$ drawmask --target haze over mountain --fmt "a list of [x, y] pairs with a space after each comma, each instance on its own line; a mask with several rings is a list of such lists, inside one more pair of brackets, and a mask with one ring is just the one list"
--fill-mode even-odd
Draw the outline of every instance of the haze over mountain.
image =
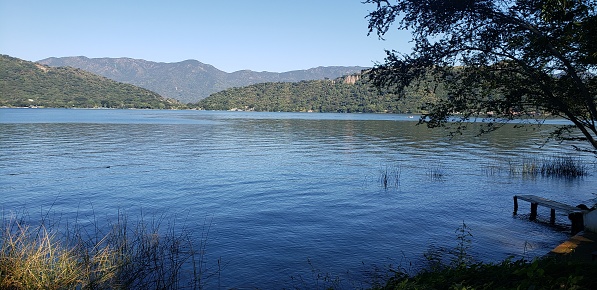
[[351, 67], [334, 66], [330, 67], [322, 67], [278, 73], [272, 72], [257, 72], [249, 70], [244, 70], [228, 73], [220, 70], [211, 65], [202, 63], [196, 60], [189, 60], [173, 63], [154, 62], [140, 59], [124, 58], [89, 58], [82, 56], [73, 57], [49, 58], [38, 61], [38, 63], [54, 67], [60, 67], [65, 66], [77, 68], [117, 81], [132, 84], [155, 92], [167, 98], [175, 99], [185, 103], [193, 103], [205, 98], [214, 93], [233, 87], [240, 87], [258, 83], [273, 82], [295, 82], [307, 80], [335, 79], [342, 76], [360, 72], [367, 68], [357, 66]]

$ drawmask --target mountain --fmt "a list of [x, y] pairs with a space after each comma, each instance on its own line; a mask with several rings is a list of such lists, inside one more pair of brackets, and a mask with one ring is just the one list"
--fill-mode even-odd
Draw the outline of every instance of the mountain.
[[433, 93], [420, 91], [415, 87], [407, 87], [405, 96], [399, 97], [392, 93], [381, 91], [371, 84], [368, 77], [358, 73], [331, 80], [315, 80], [296, 82], [276, 82], [255, 84], [243, 87], [236, 87], [215, 93], [193, 105], [206, 110], [238, 110], [261, 111], [313, 112], [374, 113], [421, 113], [425, 104], [436, 101], [443, 92], [439, 90]]
[[60, 67], [65, 66], [79, 68], [117, 81], [131, 84], [151, 90], [163, 96], [187, 103], [194, 103], [214, 93], [228, 88], [245, 86], [253, 84], [268, 82], [295, 82], [307, 80], [330, 79], [359, 72], [366, 68], [357, 66], [351, 67], [319, 67], [306, 70], [299, 70], [280, 73], [268, 72], [257, 72], [249, 70], [244, 70], [228, 73], [220, 70], [211, 65], [202, 63], [196, 60], [188, 60], [172, 63], [153, 62], [139, 59], [125, 58], [90, 58], [79, 56], [75, 57], [49, 58], [38, 61], [38, 63], [54, 67]]
[[92, 108], [96, 107], [115, 108], [152, 108], [163, 109], [174, 108], [182, 106], [178, 101], [165, 99], [156, 93], [142, 88], [108, 79], [83, 70], [69, 67], [52, 67], [0, 54], [0, 106], [21, 107], [65, 107], [70, 108], [75, 107]]

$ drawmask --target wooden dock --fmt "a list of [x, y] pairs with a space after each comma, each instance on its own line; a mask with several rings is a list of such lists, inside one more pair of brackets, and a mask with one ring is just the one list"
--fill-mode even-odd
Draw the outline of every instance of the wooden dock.
[[584, 230], [583, 213], [587, 211], [577, 207], [555, 201], [541, 197], [533, 195], [514, 195], [514, 210], [513, 214], [516, 215], [518, 210], [518, 199], [526, 201], [531, 203], [531, 211], [529, 219], [532, 221], [536, 220], [537, 214], [537, 209], [539, 205], [550, 208], [551, 209], [550, 216], [550, 224], [555, 224], [555, 211], [557, 210], [562, 211], [568, 214], [568, 217], [571, 221], [572, 225], [572, 229], [573, 235], [580, 231]]

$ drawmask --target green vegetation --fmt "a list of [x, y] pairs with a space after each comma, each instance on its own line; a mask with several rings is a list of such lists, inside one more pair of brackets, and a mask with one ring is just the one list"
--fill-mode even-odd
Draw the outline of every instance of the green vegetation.
[[579, 289], [597, 289], [597, 268], [594, 263], [587, 262], [571, 261], [561, 257], [549, 256], [531, 261], [507, 259], [498, 263], [481, 263], [475, 262], [468, 252], [471, 246], [472, 233], [470, 228], [463, 222], [456, 232], [457, 245], [452, 249], [431, 249], [425, 256], [429, 264], [426, 269], [414, 275], [409, 275], [403, 270], [394, 270], [394, 275], [384, 284], [373, 288], [376, 289], [451, 289]]
[[381, 91], [372, 86], [366, 78], [361, 78], [361, 74], [342, 77], [334, 80], [326, 80], [304, 81], [292, 83], [285, 82], [265, 83], [230, 89], [216, 93], [196, 104], [198, 107], [209, 110], [235, 110], [301, 112], [330, 112], [353, 113], [421, 113], [421, 108], [427, 102], [431, 102], [438, 97], [435, 92], [425, 91], [417, 91], [415, 87], [410, 88], [410, 96], [405, 98], [399, 98], [395, 95]]
[[[220, 260], [217, 267], [208, 267], [204, 256], [210, 227], [205, 228], [197, 247], [186, 229], [162, 228], [163, 219], [130, 223], [125, 215], [120, 214], [117, 222], [107, 225], [108, 230], [106, 234], [96, 225], [85, 227], [77, 225], [61, 235], [47, 226], [47, 220], [38, 226], [30, 227], [24, 221], [15, 219], [4, 220], [0, 228], [0, 289], [200, 289], [207, 288], [222, 270]], [[428, 263], [424, 269], [414, 275], [401, 268], [391, 268], [388, 272], [376, 268], [372, 270], [375, 275], [370, 282], [370, 289], [597, 289], [597, 268], [594, 263], [569, 260], [563, 257], [548, 256], [531, 261], [507, 259], [497, 263], [477, 263], [470, 254], [472, 231], [464, 222], [455, 232], [457, 243], [453, 249], [431, 248], [424, 256]], [[363, 289], [333, 275], [323, 273], [311, 264], [314, 277], [291, 277], [296, 284], [295, 289], [313, 289], [313, 282], [317, 289]]]
[[373, 8], [367, 17], [369, 21], [369, 33], [375, 33], [382, 39], [391, 29], [408, 30], [411, 34], [412, 51], [408, 54], [389, 50], [384, 63], [375, 66], [369, 75], [375, 86], [386, 89], [401, 97], [408, 95], [407, 87], [427, 81], [427, 76], [432, 75], [439, 83], [443, 83], [446, 97], [428, 105], [428, 111], [421, 120], [431, 127], [449, 127], [459, 132], [471, 119], [486, 118], [482, 132], [491, 132], [507, 121], [516, 119], [532, 121], [540, 111], [569, 120], [572, 124], [555, 131], [555, 135], [563, 140], [582, 140], [586, 146], [577, 146], [576, 149], [597, 153], [597, 46], [597, 0], [513, 0], [491, 1], [431, 0], [365, 0]]
[[482, 263], [471, 264], [466, 266], [449, 266], [432, 270], [425, 270], [416, 275], [412, 276], [399, 272], [384, 285], [376, 289], [475, 289], [566, 289], [597, 289], [597, 267], [592, 263], [568, 261], [563, 261], [548, 257], [530, 262], [522, 260], [513, 261], [507, 260], [497, 263], [486, 264]]
[[361, 71], [364, 67], [346, 67], [338, 66], [313, 68], [306, 70], [299, 70], [280, 73], [266, 72], [259, 72], [244, 70], [229, 73], [219, 70], [211, 65], [202, 63], [196, 60], [189, 60], [173, 63], [152, 62], [147, 60], [127, 58], [90, 58], [82, 57], [49, 58], [37, 62], [53, 67], [74, 67], [121, 82], [132, 84], [156, 92], [165, 97], [174, 99], [186, 103], [194, 103], [214, 93], [228, 88], [245, 86], [258, 83], [273, 82], [296, 82], [304, 80], [312, 80], [328, 78], [335, 78]]
[[540, 175], [544, 177], [573, 178], [583, 177], [589, 174], [588, 166], [584, 164], [580, 158], [574, 158], [570, 156], [553, 156], [549, 158], [543, 158], [541, 159], [529, 157], [522, 158], [518, 164], [513, 161], [508, 161], [509, 173], [511, 175], [521, 175], [525, 177], [535, 177]]
[[0, 55], [0, 106], [17, 107], [103, 108], [136, 108], [169, 109], [182, 107], [177, 101], [165, 99], [153, 92], [127, 84], [117, 82], [77, 69], [65, 67], [54, 68], [14, 58], [4, 55]]

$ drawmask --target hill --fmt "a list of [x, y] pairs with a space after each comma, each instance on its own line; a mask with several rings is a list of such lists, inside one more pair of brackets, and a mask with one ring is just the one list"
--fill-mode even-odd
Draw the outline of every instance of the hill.
[[314, 80], [291, 83], [285, 82], [277, 82], [257, 84], [244, 87], [231, 88], [214, 94], [200, 101], [196, 106], [209, 110], [240, 110], [263, 111], [310, 112], [383, 113], [421, 113], [425, 103], [432, 102], [439, 97], [435, 92], [423, 91], [410, 87], [407, 94], [400, 98], [393, 94], [383, 92], [373, 87], [363, 75], [359, 73], [331, 80]]
[[296, 82], [306, 80], [331, 79], [362, 71], [364, 67], [319, 67], [306, 70], [299, 70], [280, 73], [245, 70], [228, 73], [220, 70], [211, 65], [202, 63], [196, 60], [189, 60], [173, 63], [167, 63], [153, 62], [139, 59], [123, 58], [90, 58], [80, 56], [76, 57], [49, 58], [38, 61], [38, 63], [54, 67], [60, 67], [67, 66], [82, 69], [117, 81], [131, 84], [151, 90], [163, 96], [187, 103], [194, 103], [216, 92], [234, 87], [238, 87], [267, 82]]
[[95, 107], [116, 108], [149, 108], [166, 109], [181, 106], [176, 100], [167, 100], [154, 92], [128, 84], [121, 83], [78, 69], [66, 67], [59, 67], [55, 68], [36, 63], [23, 60], [5, 55], [0, 55], [0, 106], [21, 107], [74, 107], [91, 108]]

